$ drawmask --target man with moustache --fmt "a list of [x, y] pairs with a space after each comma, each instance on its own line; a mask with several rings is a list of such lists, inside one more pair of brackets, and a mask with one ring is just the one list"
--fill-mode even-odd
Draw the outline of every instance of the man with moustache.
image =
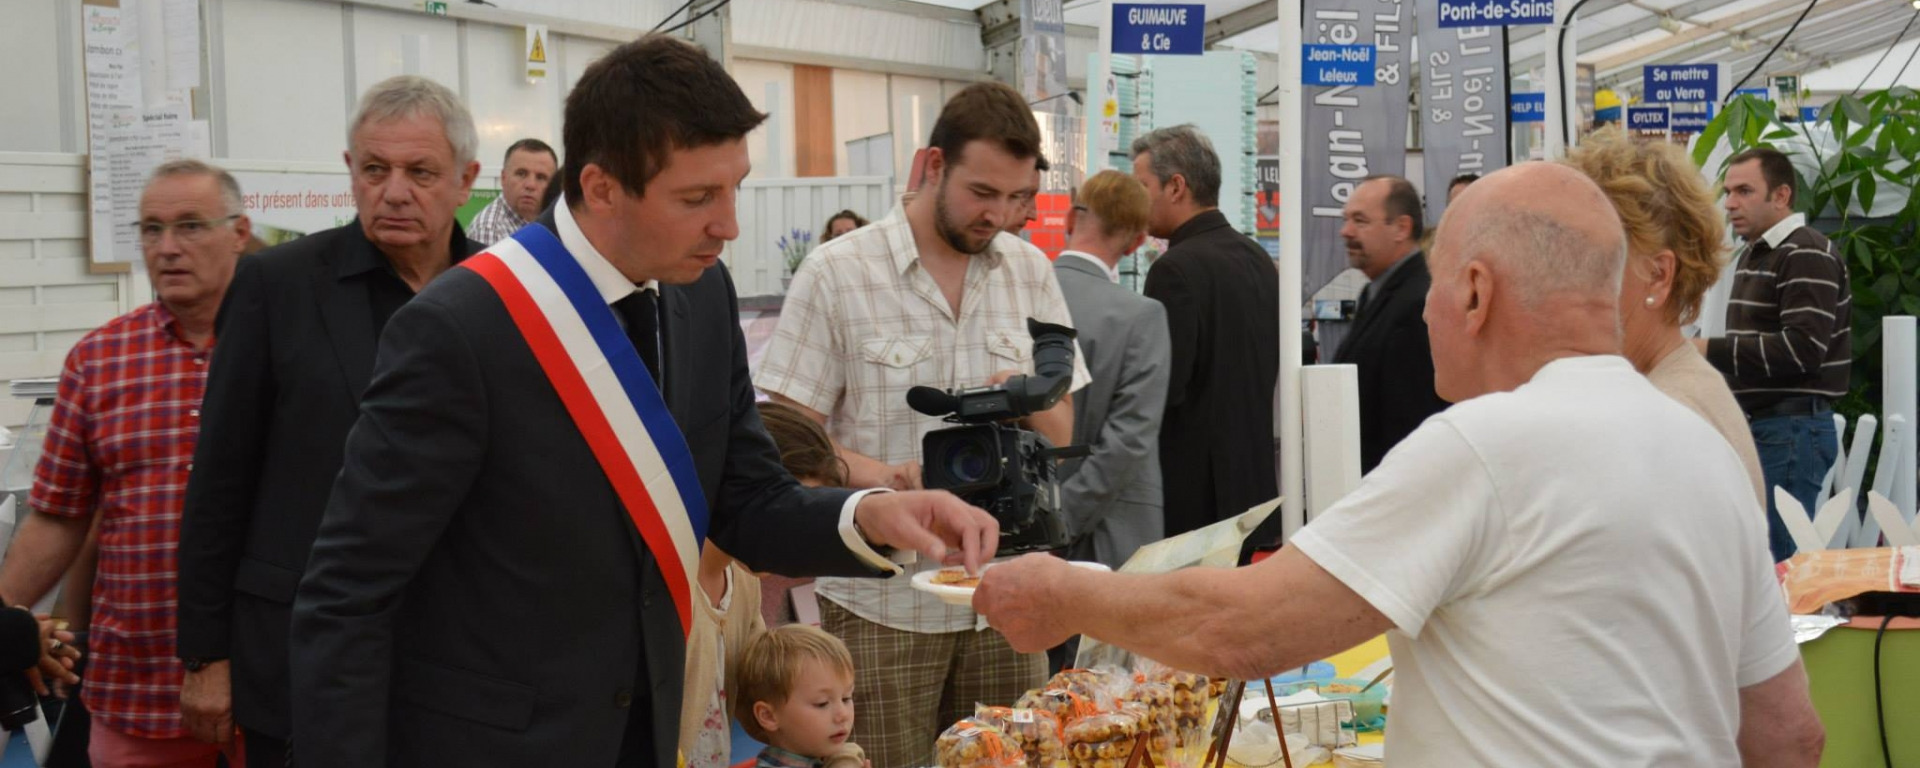
[[341, 470], [344, 442], [374, 368], [376, 343], [389, 319], [431, 280], [479, 249], [453, 218], [479, 171], [476, 130], [464, 103], [449, 89], [424, 77], [400, 76], [377, 83], [364, 96], [347, 133], [346, 159], [358, 216], [354, 221], [242, 259], [218, 318], [219, 351], [209, 369], [200, 435], [187, 488], [179, 554], [178, 654], [187, 670], [181, 696], [186, 727], [193, 732], [220, 730], [230, 717], [245, 731], [248, 762], [259, 767], [285, 764], [292, 729], [288, 664], [290, 609], [335, 477]]
[[[1003, 230], [1024, 217], [1038, 186], [1039, 128], [1019, 93], [1000, 83], [982, 83], [961, 90], [946, 104], [930, 136], [924, 184], [917, 195], [884, 219], [819, 247], [796, 275], [755, 383], [775, 400], [800, 408], [826, 427], [857, 486], [918, 487], [922, 436], [944, 423], [908, 408], [905, 393], [914, 385], [957, 389], [993, 384], [1033, 369], [1027, 318], [1072, 326], [1070, 314], [1049, 262], [1036, 247]], [[1045, 678], [1045, 655], [1016, 653], [972, 612], [911, 588], [907, 580], [823, 579], [816, 584], [824, 628], [848, 644], [857, 668], [855, 697], [863, 706], [852, 735], [878, 768], [923, 765], [931, 760], [935, 735], [981, 702], [1005, 706]], [[1068, 445], [1073, 436], [1071, 395], [1026, 422], [1055, 445]], [[1076, 345], [1074, 390], [1089, 380]]]
[[1392, 448], [1430, 416], [1447, 407], [1434, 390], [1434, 367], [1423, 313], [1431, 278], [1419, 244], [1424, 233], [1420, 196], [1408, 180], [1395, 176], [1370, 176], [1355, 188], [1343, 210], [1344, 224], [1340, 233], [1346, 244], [1348, 263], [1371, 280], [1362, 292], [1351, 330], [1343, 337], [1332, 362], [1358, 366], [1362, 473], [1371, 471]]

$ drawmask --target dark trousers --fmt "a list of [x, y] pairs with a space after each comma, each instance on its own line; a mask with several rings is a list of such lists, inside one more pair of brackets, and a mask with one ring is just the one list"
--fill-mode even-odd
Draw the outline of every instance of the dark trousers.
[[1792, 557], [1797, 548], [1782, 520], [1774, 498], [1773, 488], [1783, 488], [1802, 505], [1809, 516], [1818, 514], [1814, 504], [1825, 477], [1837, 458], [1838, 445], [1832, 414], [1829, 410], [1809, 415], [1780, 416], [1754, 419], [1750, 423], [1766, 486], [1770, 551], [1776, 562]]
[[262, 731], [243, 727], [245, 754], [247, 765], [251, 768], [290, 768], [293, 764], [290, 742], [286, 739], [270, 735]]

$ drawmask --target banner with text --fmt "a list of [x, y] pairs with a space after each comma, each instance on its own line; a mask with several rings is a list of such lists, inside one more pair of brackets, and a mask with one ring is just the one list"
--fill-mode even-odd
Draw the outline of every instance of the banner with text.
[[1310, 86], [1336, 86], [1340, 85], [1373, 86], [1377, 80], [1375, 69], [1375, 47], [1370, 45], [1320, 45], [1310, 44], [1303, 46], [1303, 84]]
[[1158, 54], [1199, 55], [1204, 53], [1205, 6], [1197, 4], [1128, 4], [1118, 3], [1113, 5], [1111, 54]]
[[1645, 95], [1645, 102], [1650, 104], [1673, 103], [1699, 103], [1719, 100], [1719, 64], [1685, 64], [1681, 65], [1645, 65], [1642, 84]]
[[1536, 123], [1545, 121], [1545, 94], [1538, 92], [1525, 92], [1510, 94], [1510, 116], [1513, 123]]
[[1282, 202], [1305, 205], [1304, 252], [1301, 256], [1303, 296], [1282, 299], [1305, 301], [1348, 267], [1340, 235], [1343, 207], [1355, 185], [1370, 174], [1405, 175], [1409, 60], [1414, 8], [1413, 0], [1306, 0], [1307, 44], [1350, 46], [1373, 45], [1375, 85], [1308, 86], [1303, 170], [1306, 200]]
[[1069, 112], [1068, 100], [1060, 97], [1067, 94], [1066, 42], [1062, 0], [1023, 0], [1021, 4], [1020, 72], [1022, 93], [1029, 103], [1050, 112], [1064, 114]]
[[1669, 129], [1669, 110], [1665, 107], [1630, 107], [1627, 111], [1627, 120], [1629, 129], [1637, 131], [1663, 132]]
[[1419, 19], [1419, 37], [1426, 72], [1421, 96], [1424, 179], [1426, 194], [1426, 226], [1436, 227], [1446, 202], [1445, 191], [1453, 177], [1465, 173], [1487, 174], [1505, 166], [1508, 140], [1507, 81], [1503, 67], [1507, 55], [1505, 43], [1498, 27], [1441, 27], [1438, 14], [1422, 12]]
[[1554, 7], [1552, 0], [1438, 0], [1436, 18], [1439, 28], [1453, 28], [1483, 26], [1509, 26], [1553, 23]]

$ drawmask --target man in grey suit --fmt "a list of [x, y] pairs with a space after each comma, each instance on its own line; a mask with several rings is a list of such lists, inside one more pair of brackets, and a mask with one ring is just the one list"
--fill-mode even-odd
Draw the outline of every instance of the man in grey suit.
[[1091, 447], [1091, 456], [1064, 465], [1062, 499], [1075, 540], [1069, 549], [1071, 559], [1097, 561], [1118, 569], [1140, 546], [1158, 540], [1163, 534], [1162, 489], [1158, 443], [1168, 388], [1171, 345], [1164, 306], [1117, 285], [1117, 262], [1143, 242], [1151, 206], [1144, 186], [1129, 175], [1110, 170], [1096, 174], [1084, 183], [1068, 216], [1069, 245], [1055, 262], [1055, 273], [1072, 317], [1092, 382], [1075, 400], [1074, 444]]

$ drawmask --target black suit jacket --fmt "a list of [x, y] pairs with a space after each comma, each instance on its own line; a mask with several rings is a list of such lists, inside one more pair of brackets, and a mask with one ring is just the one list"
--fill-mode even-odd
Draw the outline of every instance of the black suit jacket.
[[[379, 332], [363, 266], [385, 261], [356, 220], [241, 259], [218, 316], [217, 338], [201, 412], [201, 429], [184, 505], [179, 557], [177, 653], [184, 658], [231, 658], [234, 710], [237, 723], [281, 737], [289, 735], [287, 658], [289, 610], [342, 455], [342, 447], [371, 374]], [[460, 257], [479, 250], [456, 224], [452, 239]]]
[[[491, 285], [472, 270], [455, 269], [396, 314], [381, 342], [379, 361], [295, 605], [293, 661], [296, 764], [318, 766], [615, 765], [627, 738], [651, 739], [641, 765], [674, 765], [686, 645], [662, 573]], [[874, 575], [839, 538], [838, 519], [849, 490], [804, 489], [785, 472], [756, 412], [733, 286], [724, 267], [715, 266], [692, 285], [662, 287], [665, 391], [669, 409], [687, 438], [712, 515], [710, 540], [754, 569], [798, 575]]]
[[1358, 365], [1362, 472], [1370, 472], [1393, 447], [1431, 415], [1448, 407], [1435, 392], [1433, 363], [1423, 311], [1431, 280], [1423, 253], [1415, 251], [1385, 282], [1378, 286], [1338, 349], [1333, 362]]
[[1165, 493], [1164, 518], [1167, 535], [1182, 533], [1242, 512], [1277, 495], [1273, 411], [1279, 352], [1278, 275], [1272, 259], [1255, 241], [1232, 229], [1221, 212], [1209, 209], [1175, 230], [1168, 251], [1150, 267], [1144, 293], [1165, 304], [1172, 345], [1171, 373], [1159, 448]]

